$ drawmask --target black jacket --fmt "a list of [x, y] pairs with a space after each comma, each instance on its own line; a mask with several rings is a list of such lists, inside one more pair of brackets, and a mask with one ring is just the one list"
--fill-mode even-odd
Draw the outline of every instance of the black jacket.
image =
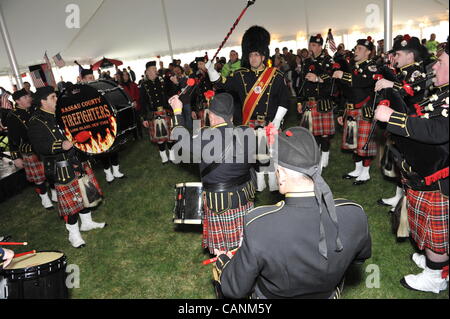
[[30, 109], [26, 110], [17, 108], [8, 113], [6, 120], [6, 125], [8, 128], [8, 134], [9, 146], [11, 154], [12, 159], [14, 160], [21, 157], [21, 155], [28, 155], [34, 152], [33, 151], [28, 135], [28, 129], [29, 121], [32, 115]]
[[253, 292], [261, 298], [329, 298], [343, 277], [350, 264], [357, 262], [362, 262], [371, 257], [371, 238], [369, 232], [367, 217], [362, 208], [356, 204], [346, 200], [336, 201], [336, 211], [339, 227], [339, 235], [344, 248], [340, 253], [335, 251], [336, 228], [326, 212], [322, 214], [322, 220], [325, 230], [328, 249], [328, 260], [319, 253], [319, 228], [320, 222], [319, 207], [315, 196], [300, 198], [292, 198], [288, 197], [277, 205], [258, 207], [245, 216], [244, 235], [242, 245], [232, 259], [225, 265], [220, 279], [222, 291], [226, 297], [235, 298], [245, 298]]

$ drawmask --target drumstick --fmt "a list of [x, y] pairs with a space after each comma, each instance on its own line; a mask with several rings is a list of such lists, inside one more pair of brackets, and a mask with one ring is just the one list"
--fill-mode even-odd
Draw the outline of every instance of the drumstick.
[[0, 246], [5, 245], [5, 246], [12, 245], [16, 245], [21, 246], [19, 245], [25, 246], [29, 244], [26, 242], [0, 242]]
[[[201, 263], [204, 265], [208, 265], [217, 261], [218, 257], [216, 257], [206, 260], [205, 260]], [[231, 255], [235, 255], [237, 251], [236, 249], [235, 251], [230, 252], [233, 254]]]
[[15, 258], [21, 257], [27, 255], [32, 254], [36, 254], [36, 250], [32, 250], [32, 251], [25, 252], [23, 253], [15, 254], [14, 257]]

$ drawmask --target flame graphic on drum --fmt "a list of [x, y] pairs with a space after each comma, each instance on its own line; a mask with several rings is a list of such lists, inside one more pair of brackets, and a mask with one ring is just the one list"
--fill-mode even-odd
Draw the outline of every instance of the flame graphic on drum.
[[117, 122], [114, 116], [108, 118], [109, 124], [109, 128], [105, 129], [106, 134], [104, 138], [99, 132], [95, 137], [91, 136], [87, 142], [81, 143], [74, 141], [74, 138], [66, 126], [65, 130], [65, 134], [72, 143], [80, 150], [87, 153], [96, 154], [102, 153], [108, 150], [113, 144], [115, 140], [117, 129]]

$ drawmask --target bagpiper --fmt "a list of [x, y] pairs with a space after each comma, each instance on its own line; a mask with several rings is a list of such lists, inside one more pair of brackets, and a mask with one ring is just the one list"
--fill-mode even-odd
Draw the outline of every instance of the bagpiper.
[[[47, 179], [45, 175], [44, 166], [41, 160], [33, 149], [28, 136], [28, 129], [29, 121], [32, 115], [31, 109], [32, 103], [32, 98], [24, 88], [13, 93], [12, 97], [17, 106], [7, 115], [6, 124], [8, 128], [8, 136], [11, 158], [17, 168], [24, 168], [27, 180], [35, 185], [35, 190], [41, 199], [42, 206], [47, 209], [52, 209], [53, 205], [48, 192], [49, 188], [46, 183]], [[53, 201], [57, 202], [56, 192], [53, 188], [50, 188]], [[52, 182], [50, 186], [54, 186]]]
[[383, 122], [387, 122], [387, 130], [394, 135], [403, 138], [398, 140], [395, 145], [398, 151], [394, 159], [399, 167], [405, 188], [409, 225], [412, 238], [420, 250], [424, 250], [425, 254], [415, 253], [412, 257], [415, 264], [424, 271], [417, 275], [408, 275], [401, 279], [401, 284], [408, 289], [437, 293], [447, 289], [449, 264], [449, 240], [448, 236], [449, 208], [449, 123], [448, 119], [449, 109], [449, 43], [433, 68], [436, 74], [434, 82], [436, 89], [423, 101], [417, 104], [416, 114], [408, 114], [403, 110], [404, 106], [391, 104], [392, 108], [385, 105], [379, 105], [376, 111], [376, 119]]
[[[170, 138], [173, 120], [172, 119], [172, 111], [168, 103], [172, 83], [170, 79], [166, 80], [159, 76], [156, 67], [156, 61], [151, 61], [146, 64], [146, 78], [142, 83], [140, 89], [143, 126], [149, 129], [150, 138], [152, 143], [157, 143], [162, 163], [166, 164], [170, 161], [175, 162], [175, 154], [172, 149], [173, 143]], [[169, 152], [169, 157], [167, 156], [166, 147]]]
[[299, 100], [297, 111], [303, 115], [301, 125], [309, 129], [315, 137], [322, 153], [322, 159], [321, 164], [322, 168], [326, 168], [329, 162], [330, 148], [330, 141], [335, 132], [335, 128], [333, 112], [332, 87], [331, 75], [332, 75], [333, 60], [323, 48], [324, 41], [322, 35], [318, 34], [310, 37], [309, 44], [310, 57], [304, 61], [302, 69], [306, 72], [304, 87], [300, 89], [298, 101]]
[[[384, 78], [377, 81], [375, 88], [375, 92], [383, 92], [384, 89], [393, 89], [405, 103], [406, 108], [402, 111], [409, 115], [415, 114], [416, 110], [415, 105], [424, 99], [427, 88], [427, 76], [426, 67], [424, 61], [428, 54], [427, 49], [422, 45], [417, 37], [410, 37], [408, 34], [397, 38], [391, 52], [394, 56], [394, 66], [399, 69], [394, 81], [390, 81]], [[403, 188], [399, 179], [395, 196], [390, 198], [381, 199], [377, 202], [381, 205], [388, 206], [395, 208], [404, 195]], [[393, 142], [402, 137], [389, 137], [389, 143]]]
[[[40, 106], [34, 113], [29, 122], [28, 135], [32, 146], [42, 159], [46, 172], [54, 178], [58, 202], [58, 209], [60, 216], [64, 218], [69, 235], [69, 240], [73, 247], [78, 248], [86, 245], [79, 231], [88, 231], [105, 227], [105, 223], [93, 222], [90, 208], [96, 206], [101, 200], [103, 194], [89, 162], [76, 152], [71, 142], [67, 140], [63, 132], [57, 124], [55, 113], [57, 101], [57, 97], [53, 87], [48, 86], [36, 89], [36, 104]], [[78, 215], [81, 221], [81, 226], [78, 225]]]
[[342, 148], [346, 150], [352, 150], [355, 169], [351, 172], [343, 176], [344, 179], [355, 179], [353, 185], [361, 185], [370, 180], [370, 166], [373, 159], [377, 153], [376, 143], [374, 139], [369, 139], [373, 124], [373, 119], [374, 87], [375, 89], [376, 75], [378, 70], [376, 64], [370, 57], [375, 49], [371, 36], [366, 39], [362, 39], [358, 40], [355, 50], [354, 62], [351, 72], [335, 71], [332, 77], [339, 79], [342, 85], [342, 89], [346, 100], [344, 116], [338, 118], [338, 122], [344, 126], [344, 131], [342, 143]]

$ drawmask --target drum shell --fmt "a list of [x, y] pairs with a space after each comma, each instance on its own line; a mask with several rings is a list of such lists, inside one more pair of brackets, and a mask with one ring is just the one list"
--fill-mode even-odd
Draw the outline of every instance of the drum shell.
[[68, 298], [68, 289], [66, 285], [66, 273], [67, 259], [64, 254], [56, 260], [40, 265], [25, 268], [6, 270], [2, 270], [0, 274], [6, 282], [6, 295], [8, 299], [64, 299]]
[[200, 183], [185, 183], [181, 184], [178, 184], [175, 191], [176, 193], [174, 213], [174, 217], [173, 219], [175, 224], [201, 224], [203, 216], [203, 201], [202, 197], [203, 189]]

